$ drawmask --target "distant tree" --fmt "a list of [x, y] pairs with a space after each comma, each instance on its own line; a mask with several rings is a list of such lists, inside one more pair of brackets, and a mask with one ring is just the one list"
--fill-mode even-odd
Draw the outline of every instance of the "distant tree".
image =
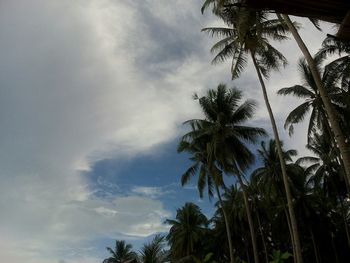
[[177, 209], [176, 219], [172, 220], [170, 219], [166, 220], [166, 223], [171, 225], [169, 233], [166, 237], [171, 247], [171, 256], [176, 259], [183, 258], [190, 255], [197, 256], [199, 251], [201, 242], [204, 237], [207, 230], [208, 220], [205, 215], [201, 213], [200, 208], [196, 205], [192, 203], [187, 203], [181, 208]]
[[110, 253], [112, 256], [104, 260], [103, 263], [122, 263], [129, 260], [136, 259], [137, 259], [137, 254], [133, 251], [132, 250], [132, 245], [130, 244], [125, 244], [127, 243], [123, 240], [116, 240], [115, 249], [113, 250], [112, 248], [108, 247], [106, 248]]
[[161, 263], [168, 262], [169, 260], [169, 252], [165, 250], [165, 240], [164, 236], [158, 235], [156, 235], [153, 239], [153, 240], [148, 243], [144, 244], [140, 252], [140, 259], [142, 263]]

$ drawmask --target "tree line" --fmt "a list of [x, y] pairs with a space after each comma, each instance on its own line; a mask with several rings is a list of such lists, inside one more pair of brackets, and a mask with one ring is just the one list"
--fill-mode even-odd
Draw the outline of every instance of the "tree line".
[[[243, 98], [242, 92], [237, 88], [229, 88], [224, 84], [219, 84], [217, 88], [211, 89], [203, 96], [194, 96], [203, 111], [203, 117], [186, 121], [189, 131], [183, 135], [178, 146], [178, 152], [187, 152], [192, 163], [181, 177], [181, 184], [185, 185], [192, 177], [196, 177], [200, 198], [206, 193], [211, 199], [214, 195], [218, 200], [214, 216], [208, 219], [195, 204], [187, 203], [177, 210], [176, 219], [166, 221], [172, 226], [165, 238], [169, 246], [162, 260], [174, 262], [228, 262], [232, 263], [251, 262], [293, 262], [297, 263], [310, 262], [320, 263], [333, 262], [346, 262], [350, 257], [350, 236], [349, 232], [350, 212], [349, 188], [350, 182], [350, 88], [350, 43], [341, 41], [332, 36], [327, 36], [318, 52], [312, 56], [298, 32], [299, 24], [291, 21], [288, 15], [250, 9], [237, 4], [235, 0], [205, 0], [201, 11], [211, 10], [226, 26], [206, 28], [202, 30], [219, 39], [211, 49], [214, 64], [230, 60], [232, 80], [238, 78], [251, 61], [254, 67], [270, 120], [273, 138], [269, 139], [265, 130], [251, 125], [256, 105], [255, 101]], [[284, 149], [267, 92], [266, 80], [273, 71], [285, 66], [287, 61], [283, 54], [272, 45], [277, 41], [286, 41], [290, 35], [294, 38], [303, 55], [299, 62], [300, 84], [282, 88], [277, 93], [283, 96], [294, 96], [300, 100], [300, 105], [291, 111], [285, 122], [285, 128], [293, 135], [294, 126], [308, 118], [307, 146], [312, 156], [299, 156], [295, 149]], [[235, 178], [233, 185], [227, 185], [226, 176]], [[312, 23], [320, 30], [318, 20], [311, 19]], [[260, 166], [256, 167], [257, 159]]]

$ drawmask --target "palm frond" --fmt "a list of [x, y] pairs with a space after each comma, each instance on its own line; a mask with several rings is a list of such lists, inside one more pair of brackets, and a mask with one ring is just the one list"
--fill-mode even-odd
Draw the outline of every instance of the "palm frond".
[[300, 98], [308, 98], [308, 99], [316, 97], [314, 96], [316, 95], [305, 87], [301, 85], [294, 85], [294, 86], [282, 88], [276, 93], [279, 95], [293, 95]]

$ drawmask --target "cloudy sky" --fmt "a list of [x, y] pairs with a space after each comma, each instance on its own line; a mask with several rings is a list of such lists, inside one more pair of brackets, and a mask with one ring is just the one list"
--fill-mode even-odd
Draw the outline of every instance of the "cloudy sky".
[[[179, 136], [184, 132], [183, 121], [200, 115], [199, 108], [192, 99], [193, 92], [201, 94], [208, 88], [215, 88], [221, 81], [242, 88], [246, 97], [258, 100], [259, 106], [254, 123], [269, 129], [266, 113], [254, 70], [249, 66], [241, 79], [231, 84], [228, 64], [212, 66], [209, 49], [214, 42], [210, 37], [200, 32], [202, 27], [220, 24], [208, 14], [202, 16], [200, 12], [201, 0], [144, 0], [140, 1], [120, 0], [1, 0], [0, 5], [0, 180], [0, 261], [12, 263], [81, 263], [100, 262], [106, 255], [105, 246], [113, 246], [114, 239], [126, 239], [137, 248], [153, 234], [166, 231], [165, 219], [174, 216], [175, 210], [186, 201], [196, 202], [210, 216], [212, 205], [205, 199], [200, 201], [193, 185], [181, 189], [178, 178], [189, 164], [186, 157], [176, 154], [176, 146]], [[305, 139], [303, 125], [296, 129], [296, 136], [290, 139], [282, 128], [285, 116], [298, 101], [275, 96], [275, 91], [282, 87], [298, 83], [298, 73], [295, 65], [300, 53], [293, 41], [278, 46], [290, 60], [290, 67], [273, 75], [268, 83], [273, 108], [287, 146], [295, 148], [304, 153]], [[312, 50], [316, 50], [325, 34], [312, 28], [307, 21], [299, 20], [304, 23], [303, 36]]]

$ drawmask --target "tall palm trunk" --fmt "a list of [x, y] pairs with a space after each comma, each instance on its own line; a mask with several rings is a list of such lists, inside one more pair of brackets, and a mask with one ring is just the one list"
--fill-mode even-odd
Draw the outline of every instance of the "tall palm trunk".
[[338, 263], [339, 263], [338, 255], [336, 247], [334, 240], [334, 235], [332, 231], [331, 233], [331, 242], [334, 255], [335, 259], [335, 262]]
[[342, 217], [344, 224], [346, 235], [347, 236], [347, 240], [349, 248], [350, 248], [350, 235], [349, 231], [348, 224], [346, 217], [347, 217], [346, 212], [346, 210], [344, 206], [344, 202], [342, 198], [339, 195], [339, 199], [341, 206], [341, 211]]
[[266, 263], [269, 263], [268, 256], [267, 248], [265, 239], [263, 231], [261, 224], [259, 213], [257, 211], [256, 215], [257, 213], [257, 218], [259, 229], [261, 235], [262, 243], [264, 248], [265, 258]]
[[319, 255], [315, 239], [311, 225], [309, 229], [309, 230], [312, 241], [314, 251], [315, 259], [316, 259], [316, 263], [320, 263]]
[[283, 157], [282, 147], [273, 113], [270, 105], [264, 81], [258, 66], [255, 56], [253, 52], [251, 52], [251, 55], [261, 86], [265, 103], [267, 108], [271, 123], [275, 140], [280, 163], [281, 167], [283, 180], [286, 193], [288, 207], [291, 223], [295, 248], [297, 263], [303, 263], [302, 257], [301, 248], [298, 230], [296, 218], [292, 201], [292, 197], [288, 180], [285, 161]]
[[293, 24], [288, 15], [282, 15], [282, 16], [296, 41], [306, 60], [308, 64], [313, 77], [319, 92], [330, 122], [331, 128], [335, 136], [336, 141], [339, 148], [344, 165], [347, 181], [350, 186], [350, 148], [346, 141], [345, 136], [340, 127], [339, 119], [329, 97], [327, 92], [324, 87], [318, 70], [316, 64], [309, 51]]
[[[295, 248], [295, 244], [293, 236], [293, 234], [290, 221], [289, 215], [287, 210], [285, 206], [284, 207], [283, 209], [286, 217], [288, 229], [290, 234], [292, 248], [293, 254], [294, 255], [296, 255]], [[296, 263], [296, 258], [297, 257], [293, 256], [293, 259], [294, 263]]]
[[224, 207], [223, 203], [219, 189], [219, 188], [215, 182], [215, 186], [216, 192], [217, 193], [220, 205], [223, 215], [225, 223], [227, 236], [229, 249], [230, 255], [230, 262], [233, 263], [234, 263], [233, 246], [232, 247], [231, 233], [229, 224], [227, 215], [225, 210]]
[[247, 189], [245, 184], [243, 182], [240, 174], [238, 171], [237, 175], [240, 185], [242, 189], [244, 201], [245, 204], [247, 217], [250, 231], [251, 240], [253, 249], [254, 259], [255, 263], [259, 263], [258, 251], [256, 234], [255, 232], [254, 225], [252, 217], [249, 203], [247, 193]]
[[[326, 122], [326, 127], [331, 139], [331, 144], [333, 149], [334, 148], [336, 152], [337, 157], [336, 158], [337, 161], [340, 166], [340, 170], [341, 168], [343, 173], [344, 172], [346, 175], [345, 170], [344, 163], [341, 157], [341, 154], [339, 148], [337, 147], [337, 143], [334, 137], [334, 134], [331, 128], [329, 121], [327, 121]], [[347, 192], [350, 193], [349, 180], [348, 182], [347, 177], [345, 174], [345, 183]], [[327, 120], [329, 120], [329, 118], [326, 112], [326, 116]]]

